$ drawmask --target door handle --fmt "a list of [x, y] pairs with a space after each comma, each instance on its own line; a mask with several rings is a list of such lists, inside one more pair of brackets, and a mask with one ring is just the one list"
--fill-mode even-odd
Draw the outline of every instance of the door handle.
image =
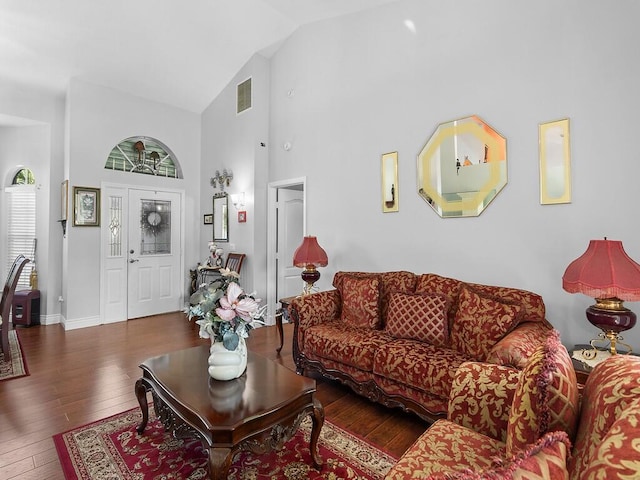
[[130, 258], [129, 263], [132, 263], [139, 262], [139, 259], [131, 259]]

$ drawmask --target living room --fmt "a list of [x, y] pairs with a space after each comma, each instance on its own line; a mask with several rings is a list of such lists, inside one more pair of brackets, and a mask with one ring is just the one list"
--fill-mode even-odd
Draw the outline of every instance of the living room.
[[[633, 119], [638, 100], [633, 93], [638, 70], [632, 39], [632, 19], [638, 7], [629, 1], [606, 5], [599, 1], [522, 5], [502, 1], [445, 5], [413, 1], [402, 1], [304, 26], [289, 36], [269, 58], [257, 52], [201, 114], [134, 96], [72, 78], [65, 98], [3, 79], [0, 112], [39, 123], [49, 150], [33, 166], [40, 189], [38, 265], [45, 323], [63, 322], [70, 328], [100, 324], [100, 229], [68, 227], [65, 239], [58, 222], [59, 186], [67, 178], [71, 185], [100, 186], [102, 182], [132, 183], [185, 189], [185, 270], [205, 258], [211, 229], [200, 221], [211, 209], [212, 190], [208, 182], [216, 169], [230, 168], [236, 175], [229, 193], [246, 192], [247, 223], [229, 222], [230, 236], [236, 250], [248, 253], [243, 276], [247, 289], [266, 295], [267, 184], [293, 178], [306, 177], [306, 233], [316, 235], [331, 258], [317, 287], [327, 289], [336, 270], [351, 270], [435, 272], [467, 280], [529, 289], [544, 296], [549, 321], [559, 330], [566, 345], [584, 342], [594, 335], [582, 312], [592, 299], [563, 292], [560, 279], [567, 265], [585, 250], [589, 240], [606, 237], [621, 240], [631, 258], [640, 258], [640, 251], [632, 240], [637, 229], [624, 218], [634, 218], [634, 188], [629, 185], [640, 167], [633, 159]], [[442, 219], [416, 193], [416, 156], [438, 124], [476, 113], [507, 139], [508, 184], [483, 214], [476, 218]], [[539, 203], [538, 124], [562, 118], [571, 119], [571, 204], [545, 206]], [[121, 140], [140, 133], [160, 139], [177, 154], [185, 179], [134, 178], [103, 169], [106, 154]], [[399, 212], [382, 214], [380, 194], [380, 156], [389, 151], [399, 152]], [[234, 110], [236, 84], [250, 77], [253, 83], [253, 109], [238, 116]], [[2, 155], [4, 178], [8, 178], [16, 163]], [[637, 346], [640, 334], [632, 329], [626, 339]]]
[[[317, 237], [330, 258], [316, 287], [328, 291], [336, 271], [392, 271], [431, 272], [471, 282], [526, 289], [543, 296], [547, 318], [568, 348], [592, 339], [598, 332], [585, 319], [584, 310], [594, 299], [562, 290], [562, 276], [567, 266], [585, 251], [590, 239], [620, 239], [631, 259], [640, 260], [640, 245], [635, 241], [638, 193], [631, 183], [640, 176], [633, 133], [640, 97], [634, 93], [640, 76], [639, 55], [633, 39], [640, 6], [632, 0], [610, 3], [594, 0], [511, 2], [506, 0], [447, 2], [402, 0], [304, 25], [270, 49], [255, 52], [202, 111], [153, 100], [72, 77], [62, 96], [3, 74], [0, 80], [0, 114], [22, 122], [0, 127], [0, 164], [4, 188], [20, 164], [32, 169], [37, 179], [38, 261], [43, 325], [62, 323], [69, 330], [104, 324], [101, 251], [103, 228], [76, 228], [69, 219], [64, 237], [60, 222], [60, 184], [101, 188], [123, 185], [183, 191], [183, 278], [178, 282], [186, 300], [189, 270], [207, 256], [212, 226], [203, 224], [203, 216], [211, 213], [211, 178], [216, 170], [231, 169], [235, 177], [226, 191], [246, 194], [246, 222], [238, 223], [232, 206], [228, 232], [235, 251], [247, 253], [242, 286], [266, 299], [269, 284], [267, 235], [270, 219], [268, 192], [271, 184], [305, 178], [306, 233]], [[439, 124], [471, 115], [478, 115], [507, 140], [508, 184], [478, 217], [443, 219], [418, 195], [416, 157]], [[571, 203], [540, 205], [538, 125], [563, 118], [570, 119]], [[123, 139], [139, 134], [158, 138], [175, 153], [184, 177], [178, 180], [104, 170], [108, 152]], [[380, 162], [386, 152], [398, 152], [398, 212], [382, 213]], [[236, 85], [250, 77], [253, 89], [252, 108], [239, 115], [235, 113]], [[640, 329], [631, 329], [623, 337], [635, 350], [640, 344]], [[638, 312], [637, 302], [627, 302], [626, 307]]]

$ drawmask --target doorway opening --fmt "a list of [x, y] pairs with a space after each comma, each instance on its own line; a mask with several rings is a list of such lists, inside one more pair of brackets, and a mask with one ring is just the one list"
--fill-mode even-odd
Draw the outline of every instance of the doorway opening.
[[268, 318], [272, 323], [277, 307], [278, 299], [300, 294], [302, 290], [303, 283], [300, 276], [301, 270], [293, 265], [293, 253], [300, 244], [306, 232], [306, 177], [297, 178], [270, 183], [268, 187], [268, 201], [269, 209], [267, 233], [267, 303], [269, 307]]

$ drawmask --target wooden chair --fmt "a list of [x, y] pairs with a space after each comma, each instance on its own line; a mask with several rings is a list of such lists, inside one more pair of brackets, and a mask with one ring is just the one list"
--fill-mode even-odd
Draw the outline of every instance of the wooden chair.
[[5, 284], [0, 302], [0, 332], [4, 362], [10, 361], [10, 353], [8, 337], [9, 329], [9, 324], [11, 308], [13, 301], [14, 293], [22, 271], [24, 267], [30, 260], [22, 255], [19, 255], [15, 260], [10, 270]]
[[244, 260], [246, 256], [246, 254], [233, 253], [229, 253], [225, 264], [225, 268], [235, 272], [239, 274]]

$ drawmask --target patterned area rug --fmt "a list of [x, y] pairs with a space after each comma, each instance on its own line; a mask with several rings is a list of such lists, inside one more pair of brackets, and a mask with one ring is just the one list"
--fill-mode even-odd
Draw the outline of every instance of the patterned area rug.
[[[149, 424], [141, 436], [135, 430], [141, 419], [140, 411], [136, 408], [53, 437], [66, 480], [92, 480], [207, 479], [207, 453], [199, 440], [179, 440], [166, 433], [150, 408]], [[313, 469], [309, 449], [311, 423], [310, 416], [281, 451], [260, 455], [242, 452], [236, 456], [229, 472], [229, 479], [243, 480], [278, 479], [383, 479], [386, 473], [397, 460], [363, 440], [345, 431], [325, 420], [318, 446], [324, 464], [321, 473]]]
[[17, 333], [15, 330], [8, 331], [9, 347], [11, 354], [11, 359], [8, 363], [4, 361], [4, 355], [0, 352], [0, 381], [12, 379], [29, 375], [28, 369], [21, 348]]

